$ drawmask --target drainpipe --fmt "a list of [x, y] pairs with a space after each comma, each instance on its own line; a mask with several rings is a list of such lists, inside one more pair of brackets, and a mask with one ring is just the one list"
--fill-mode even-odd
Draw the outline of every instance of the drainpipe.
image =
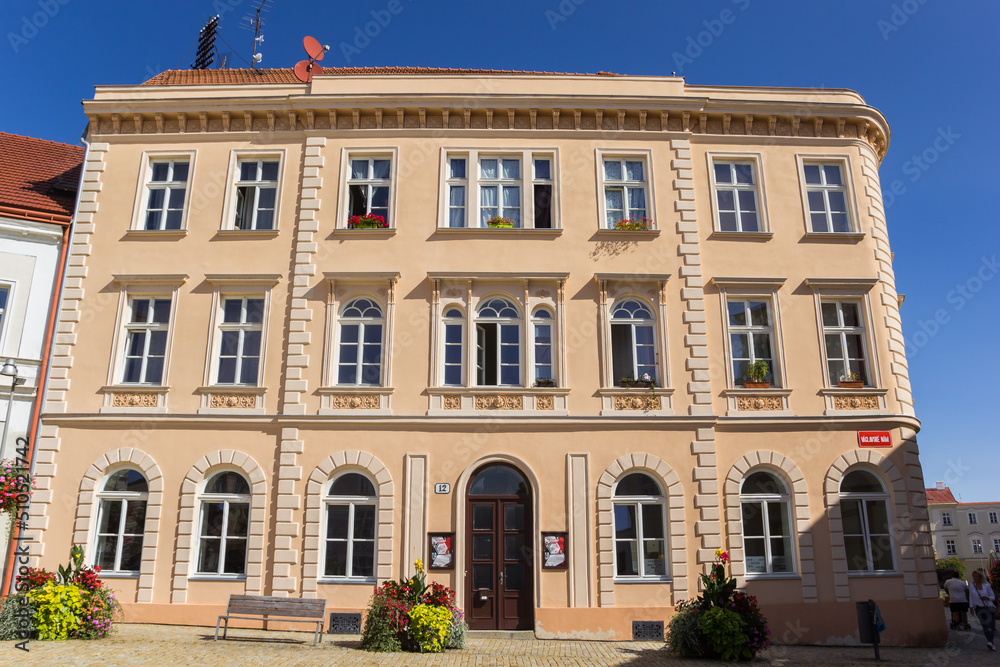
[[[34, 456], [38, 432], [40, 425], [42, 408], [46, 400], [48, 381], [48, 374], [52, 357], [52, 343], [62, 302], [62, 290], [69, 251], [74, 235], [77, 214], [82, 194], [82, 188], [90, 146], [86, 139], [89, 123], [80, 140], [86, 146], [72, 219], [63, 231], [63, 239], [54, 282], [40, 365], [38, 375], [39, 383], [27, 433], [28, 442], [26, 460], [32, 474], [35, 468]], [[0, 582], [0, 594], [4, 597], [14, 590], [15, 574], [19, 567], [15, 553], [19, 544], [18, 537], [21, 531], [15, 519], [10, 536], [10, 540], [4, 563], [2, 584]]]

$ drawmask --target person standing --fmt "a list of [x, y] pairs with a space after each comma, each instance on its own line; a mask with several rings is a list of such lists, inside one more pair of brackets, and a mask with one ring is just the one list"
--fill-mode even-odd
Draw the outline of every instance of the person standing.
[[952, 613], [951, 629], [970, 630], [967, 614], [969, 607], [969, 602], [968, 593], [969, 587], [967, 583], [959, 577], [958, 572], [953, 572], [952, 578], [945, 582], [944, 587], [948, 594], [950, 609]]
[[994, 643], [996, 615], [997, 611], [995, 594], [980, 570], [973, 572], [973, 584], [969, 589], [969, 601], [972, 608], [983, 628], [984, 635], [987, 640], [987, 648], [991, 651], [995, 650]]

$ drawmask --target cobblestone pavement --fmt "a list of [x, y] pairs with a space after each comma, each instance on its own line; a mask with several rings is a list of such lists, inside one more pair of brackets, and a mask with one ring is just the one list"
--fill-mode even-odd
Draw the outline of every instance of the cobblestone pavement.
[[[662, 642], [600, 642], [471, 638], [466, 649], [431, 655], [407, 654], [373, 654], [357, 650], [358, 636], [325, 635], [321, 646], [312, 647], [312, 633], [233, 629], [228, 640], [212, 641], [214, 629], [198, 627], [122, 624], [114, 635], [99, 641], [30, 642], [28, 654], [15, 648], [13, 643], [0, 645], [0, 665], [34, 665], [84, 667], [110, 664], [135, 666], [196, 665], [200, 667], [244, 665], [293, 666], [297, 665], [402, 666], [521, 666], [540, 667], [569, 665], [591, 667], [620, 666], [637, 667], [727, 664], [705, 660], [679, 660], [668, 655]], [[951, 632], [949, 646], [933, 649], [883, 647], [880, 658], [891, 667], [899, 666], [1000, 665], [1000, 653], [987, 653], [982, 633], [976, 624], [973, 632]], [[764, 666], [874, 665], [874, 650], [870, 647], [794, 647], [776, 646], [762, 653], [752, 664]]]

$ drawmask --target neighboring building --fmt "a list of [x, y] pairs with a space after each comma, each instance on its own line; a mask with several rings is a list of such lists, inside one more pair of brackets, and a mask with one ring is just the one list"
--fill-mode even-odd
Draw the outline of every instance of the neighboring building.
[[[0, 366], [11, 360], [16, 368], [20, 383], [14, 391], [9, 424], [5, 424], [13, 377], [0, 375], [0, 428], [6, 432], [6, 441], [0, 441], [0, 459], [16, 459], [17, 438], [26, 437], [38, 413], [33, 411], [53, 330], [55, 312], [53, 308], [57, 277], [62, 273], [65, 243], [68, 237], [84, 153], [83, 147], [0, 132]], [[9, 531], [0, 529], [0, 553], [7, 554]]]
[[967, 578], [971, 579], [972, 570], [982, 569], [987, 571], [991, 558], [1000, 558], [1000, 501], [988, 503], [961, 503], [955, 499], [949, 487], [939, 481], [934, 488], [925, 489], [930, 517], [933, 543], [937, 560], [956, 555], [966, 564]]
[[[100, 86], [84, 107], [90, 123], [84, 194], [68, 270], [53, 369], [69, 369], [67, 381], [49, 392], [38, 455], [39, 493], [30, 525], [42, 533], [42, 564], [54, 568], [78, 542], [120, 593], [129, 620], [212, 624], [232, 592], [328, 598], [330, 610], [363, 611], [375, 582], [412, 574], [414, 560], [444, 549], [429, 577], [453, 586], [473, 628], [533, 628], [539, 637], [630, 638], [632, 620], [666, 620], [677, 602], [694, 596], [717, 548], [729, 549], [740, 583], [759, 598], [780, 643], [845, 642], [856, 633], [855, 601], [875, 598], [888, 622], [887, 643], [941, 644], [946, 637], [935, 578], [912, 403], [877, 170], [889, 140], [886, 120], [852, 91], [689, 86], [681, 78], [398, 68], [329, 69], [305, 85], [288, 70], [170, 71], [138, 86]], [[744, 369], [765, 361], [768, 387], [747, 385]], [[382, 215], [387, 227], [350, 228], [361, 223]], [[838, 385], [849, 371], [858, 375], [855, 387]]]

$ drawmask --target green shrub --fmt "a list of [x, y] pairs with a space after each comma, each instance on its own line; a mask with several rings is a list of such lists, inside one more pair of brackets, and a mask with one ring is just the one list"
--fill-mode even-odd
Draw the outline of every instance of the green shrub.
[[936, 567], [940, 569], [952, 569], [959, 573], [959, 578], [964, 580], [966, 575], [966, 569], [965, 564], [961, 559], [956, 556], [952, 556], [942, 559], [936, 560]]
[[745, 624], [737, 613], [721, 607], [713, 607], [703, 613], [699, 623], [702, 633], [709, 641], [713, 649], [724, 661], [747, 660], [752, 658], [745, 632]]
[[34, 609], [28, 604], [27, 599], [23, 594], [12, 594], [0, 600], [0, 641], [17, 641], [30, 638], [30, 633], [33, 626]]
[[466, 644], [467, 634], [469, 628], [466, 622], [459, 617], [460, 612], [453, 615], [452, 622], [449, 630], [446, 648], [453, 649], [464, 649]]
[[81, 589], [75, 585], [47, 583], [43, 587], [29, 591], [26, 596], [35, 609], [35, 626], [40, 640], [67, 640], [71, 631], [75, 632], [80, 626], [81, 613], [85, 607]]
[[410, 621], [409, 633], [414, 645], [423, 653], [438, 653], [443, 651], [447, 642], [451, 625], [452, 615], [450, 611], [444, 607], [419, 604], [412, 609], [409, 615]]
[[672, 653], [687, 658], [697, 658], [705, 655], [704, 646], [700, 622], [704, 612], [698, 607], [683, 603], [678, 605], [677, 612], [670, 620], [668, 625], [667, 648]]
[[377, 595], [372, 598], [365, 621], [360, 648], [367, 651], [382, 652], [398, 652], [402, 650], [402, 646], [398, 636], [398, 631], [395, 626], [394, 619], [390, 616], [388, 606], [394, 603]]

